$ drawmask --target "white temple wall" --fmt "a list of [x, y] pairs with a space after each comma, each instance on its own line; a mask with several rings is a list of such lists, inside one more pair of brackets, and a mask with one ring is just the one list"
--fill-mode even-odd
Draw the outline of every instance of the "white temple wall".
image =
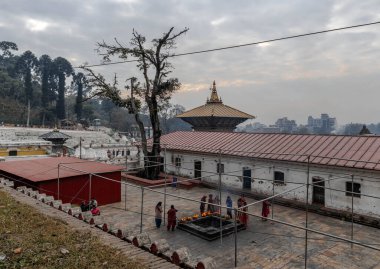
[[[275, 193], [288, 192], [280, 196], [288, 200], [306, 202], [306, 186], [301, 185], [307, 183], [307, 165], [287, 162], [282, 162], [266, 160], [260, 160], [244, 157], [223, 157], [221, 162], [224, 166], [224, 172], [221, 177], [221, 181], [223, 188], [241, 189], [266, 196], [273, 196], [273, 188]], [[309, 182], [318, 181], [325, 181], [325, 189], [322, 193], [325, 207], [340, 210], [351, 211], [352, 196], [346, 192], [347, 188], [347, 182], [351, 185], [351, 174], [354, 174], [354, 185], [360, 187], [360, 197], [354, 197], [354, 212], [366, 215], [380, 216], [380, 199], [365, 196], [365, 195], [380, 196], [380, 173], [347, 168], [320, 166], [310, 166]], [[202, 167], [201, 181], [211, 185], [218, 186], [219, 182], [219, 176], [217, 172], [218, 156], [166, 151], [166, 157], [167, 163], [166, 172], [186, 177], [194, 178], [194, 162], [200, 160]], [[251, 171], [251, 178], [250, 189], [243, 189], [243, 168]], [[314, 189], [318, 187], [310, 185], [309, 190], [309, 203], [315, 205], [318, 195]], [[284, 174], [284, 183], [272, 183], [276, 171]], [[175, 158], [180, 158], [181, 162], [180, 166], [175, 167]], [[290, 190], [297, 187], [300, 187], [295, 190]]]

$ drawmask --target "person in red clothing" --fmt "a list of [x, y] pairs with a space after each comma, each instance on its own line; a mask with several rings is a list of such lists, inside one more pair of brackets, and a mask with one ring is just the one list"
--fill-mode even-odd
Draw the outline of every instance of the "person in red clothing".
[[238, 216], [241, 223], [247, 228], [248, 222], [248, 214], [246, 213], [242, 213], [248, 211], [247, 209], [249, 208], [245, 207], [247, 204], [246, 200], [245, 199], [244, 195], [240, 195], [242, 196], [238, 199], [238, 208], [240, 208], [243, 212], [239, 212], [241, 213]]
[[172, 231], [174, 231], [176, 224], [176, 214], [177, 210], [174, 207], [174, 205], [171, 205], [171, 207], [168, 211], [167, 213], [168, 217], [168, 221], [167, 228], [168, 232], [171, 228]]
[[270, 201], [265, 200], [262, 205], [262, 217], [265, 217], [261, 219], [264, 221], [266, 221], [268, 216], [269, 216], [270, 210], [269, 206], [270, 207], [271, 206], [269, 202]]

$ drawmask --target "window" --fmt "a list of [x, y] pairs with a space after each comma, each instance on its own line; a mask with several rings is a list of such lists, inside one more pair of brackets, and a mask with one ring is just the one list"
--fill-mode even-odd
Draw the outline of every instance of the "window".
[[285, 180], [285, 176], [284, 173], [279, 171], [275, 171], [274, 174], [274, 183], [277, 184], [283, 184], [285, 183], [284, 178]]
[[[361, 197], [361, 184], [359, 183], [353, 183], [353, 188], [352, 186], [352, 182], [346, 182], [346, 196], [350, 196], [352, 195], [359, 198]], [[352, 192], [354, 193], [351, 193]]]
[[181, 158], [180, 157], [176, 157], [175, 160], [175, 166], [177, 167], [181, 167]]
[[224, 164], [221, 163], [217, 163], [217, 173], [224, 173]]
[[8, 152], [9, 156], [17, 156], [17, 150], [11, 150]]

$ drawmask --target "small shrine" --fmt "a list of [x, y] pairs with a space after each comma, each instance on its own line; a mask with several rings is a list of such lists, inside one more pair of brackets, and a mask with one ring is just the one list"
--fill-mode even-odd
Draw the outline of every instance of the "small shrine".
[[218, 95], [215, 80], [211, 89], [211, 94], [210, 98], [207, 98], [206, 104], [195, 108], [176, 116], [192, 125], [192, 128], [196, 131], [212, 131], [231, 132], [235, 129], [237, 125], [249, 119], [253, 119], [256, 117], [231, 107], [223, 104], [222, 100]]
[[48, 141], [52, 142], [52, 153], [63, 154], [65, 154], [65, 151], [63, 145], [66, 141], [67, 140], [71, 138], [72, 137], [61, 132], [57, 129], [54, 129], [53, 131], [43, 134], [40, 136], [38, 137], [46, 141]]

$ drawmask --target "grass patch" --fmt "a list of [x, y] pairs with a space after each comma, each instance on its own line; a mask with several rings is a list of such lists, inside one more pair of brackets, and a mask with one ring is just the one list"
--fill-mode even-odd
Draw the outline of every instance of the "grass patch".
[[0, 259], [4, 253], [6, 256], [5, 260], [0, 261], [0, 268], [96, 268], [122, 268], [139, 269], [145, 267], [137, 262], [130, 259], [116, 249], [102, 244], [97, 237], [92, 236], [89, 232], [81, 232], [71, 229], [64, 221], [45, 216], [33, 208], [17, 201], [5, 192], [0, 190]]

